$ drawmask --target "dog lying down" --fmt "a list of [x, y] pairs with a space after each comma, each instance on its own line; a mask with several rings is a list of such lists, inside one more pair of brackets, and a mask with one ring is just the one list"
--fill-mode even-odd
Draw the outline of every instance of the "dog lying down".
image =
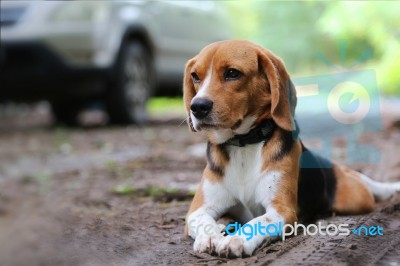
[[[400, 182], [388, 184], [377, 182], [360, 173], [343, 166], [332, 163], [308, 151], [297, 137], [298, 129], [294, 119], [294, 114], [296, 103], [296, 92], [282, 60], [267, 49], [247, 41], [229, 40], [214, 43], [206, 47], [187, 63], [184, 75], [184, 103], [189, 116], [188, 121], [191, 130], [195, 132], [203, 132], [208, 136], [207, 157], [207, 165], [204, 170], [201, 181], [190, 207], [186, 219], [185, 233], [194, 239], [194, 251], [229, 257], [250, 256], [269, 236], [265, 234], [258, 234], [248, 240], [245, 235], [223, 235], [216, 221], [223, 216], [229, 216], [243, 225], [293, 224], [298, 221], [310, 221], [318, 215], [331, 213], [346, 214], [359, 214], [371, 212], [374, 207], [374, 196], [379, 200], [384, 200], [400, 190]], [[306, 164], [314, 168], [301, 168]]]

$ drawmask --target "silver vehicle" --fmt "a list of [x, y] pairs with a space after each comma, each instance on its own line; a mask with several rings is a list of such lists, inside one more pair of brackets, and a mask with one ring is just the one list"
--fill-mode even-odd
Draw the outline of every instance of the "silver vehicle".
[[68, 124], [76, 124], [77, 114], [89, 104], [94, 102], [101, 103], [107, 111], [111, 121], [117, 123], [144, 122], [146, 118], [145, 108], [147, 99], [154, 93], [171, 94], [181, 90], [181, 80], [185, 62], [206, 45], [215, 41], [230, 38], [230, 32], [226, 17], [218, 3], [205, 1], [36, 1], [1, 1], [1, 39], [0, 62], [1, 73], [0, 80], [0, 101], [25, 101], [48, 100], [57, 119]]

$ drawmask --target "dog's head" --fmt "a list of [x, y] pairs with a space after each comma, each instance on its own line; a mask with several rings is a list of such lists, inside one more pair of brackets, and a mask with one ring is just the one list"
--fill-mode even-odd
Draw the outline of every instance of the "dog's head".
[[279, 127], [290, 132], [294, 129], [293, 119], [296, 102], [295, 91], [285, 67], [281, 59], [268, 50], [247, 41], [230, 40], [214, 43], [206, 47], [196, 56], [187, 62], [184, 77], [184, 103], [189, 116], [188, 121], [192, 131], [206, 131], [213, 142], [222, 143], [237, 134], [246, 134], [249, 130], [265, 120], [272, 118]]

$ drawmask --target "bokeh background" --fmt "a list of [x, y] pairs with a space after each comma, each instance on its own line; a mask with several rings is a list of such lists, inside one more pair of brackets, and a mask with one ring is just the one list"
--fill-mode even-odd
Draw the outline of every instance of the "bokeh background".
[[[188, 43], [197, 44], [198, 48], [187, 52], [184, 59], [172, 56], [165, 66], [179, 70], [176, 85], [162, 83], [145, 105], [150, 117], [145, 123], [110, 123], [102, 98], [90, 101], [79, 115], [80, 124], [70, 125], [58, 122], [52, 114], [52, 101], [18, 101], [12, 97], [0, 99], [0, 265], [143, 265], [212, 263], [219, 264], [228, 260], [191, 254], [193, 242], [183, 235], [184, 219], [205, 164], [205, 138], [200, 134], [190, 133], [185, 122], [187, 115], [183, 106], [181, 81], [185, 61], [196, 54], [207, 42], [197, 40], [198, 33], [217, 32], [225, 38], [250, 40], [268, 48], [283, 59], [292, 78], [298, 82], [310, 78], [312, 83], [326, 77], [331, 84], [335, 77], [343, 77], [342, 81], [360, 81], [363, 86], [346, 95], [346, 86], [339, 107], [350, 114], [368, 99], [373, 108], [360, 123], [345, 125], [329, 119], [327, 96], [331, 87], [315, 97], [307, 98], [300, 90], [296, 116], [301, 128], [301, 136], [307, 146], [317, 149], [328, 157], [381, 181], [400, 181], [400, 159], [398, 155], [400, 144], [400, 1], [130, 1], [141, 6], [168, 5], [168, 9], [156, 8], [155, 13], [145, 14], [151, 23], [160, 23], [172, 33], [186, 33]], [[319, 263], [328, 257], [331, 264], [368, 264], [399, 265], [399, 196], [384, 204], [389, 207], [366, 216], [330, 217], [332, 223], [349, 223], [355, 225], [384, 223], [386, 232], [384, 238], [364, 238], [294, 237], [283, 242], [264, 246], [255, 257], [231, 262], [233, 266], [275, 262], [279, 265]], [[82, 29], [78, 21], [89, 18], [102, 20], [108, 10], [101, 7], [107, 1], [85, 1], [86, 9], [61, 10], [60, 20], [65, 20], [65, 31]], [[10, 63], [15, 70], [29, 70], [53, 78], [22, 55]], [[98, 35], [101, 41], [94, 46], [113, 41], [112, 27]], [[29, 84], [24, 96], [33, 96], [40, 86]], [[82, 53], [77, 48], [75, 55], [84, 61], [92, 59], [92, 54]], [[71, 38], [60, 38], [61, 42], [68, 43], [79, 48], [82, 43]], [[10, 26], [1, 13], [2, 47], [5, 29]], [[69, 78], [57, 79], [55, 87], [68, 87]], [[197, 20], [185, 8], [197, 9], [203, 20]], [[186, 51], [188, 47], [184, 42], [174, 45], [177, 51]], [[69, 100], [62, 103], [62, 96], [58, 103], [81, 107], [79, 102]], [[128, 10], [122, 14], [128, 19], [138, 15], [136, 11]], [[7, 78], [5, 66], [0, 59], [1, 79]], [[10, 88], [0, 82], [0, 94], [5, 94]], [[44, 35], [49, 34], [52, 24], [48, 23], [42, 30]], [[178, 23], [173, 18], [185, 14], [187, 19]], [[101, 6], [96, 16], [91, 13], [96, 6]], [[35, 63], [44, 63], [43, 58], [37, 57]], [[30, 35], [30, 25], [22, 29]], [[367, 87], [368, 97], [360, 92]], [[11, 16], [19, 15], [17, 8]], [[1, 1], [2, 13], [4, 3], [12, 1]], [[157, 45], [162, 46], [167, 44], [160, 41]], [[127, 1], [111, 1], [115, 4]], [[46, 10], [38, 8], [38, 14]], [[354, 73], [368, 73], [360, 76]]]
[[[400, 63], [397, 59], [400, 55], [400, 21], [397, 15], [397, 11], [400, 6], [397, 1], [365, 1], [361, 2], [351, 1], [346, 2], [314, 1], [296, 1], [292, 2], [270, 1], [229, 1], [209, 2], [205, 1], [201, 4], [189, 1], [178, 1], [177, 7], [188, 6], [195, 7], [202, 6], [204, 12], [218, 12], [214, 17], [220, 17], [224, 25], [216, 25], [226, 38], [251, 40], [268, 48], [281, 57], [285, 62], [292, 78], [320, 75], [345, 71], [356, 71], [362, 69], [372, 69], [376, 74], [377, 85], [380, 95], [387, 97], [400, 95], [400, 77], [399, 73]], [[150, 99], [147, 110], [152, 114], [165, 113], [164, 107], [168, 106], [175, 114], [178, 109], [182, 110], [182, 103], [180, 99], [181, 88], [174, 83], [174, 89], [166, 83], [157, 90], [157, 95], [176, 95], [172, 98], [164, 98]], [[194, 37], [196, 31], [209, 28], [211, 23], [204, 25], [187, 15], [187, 22]], [[0, 114], [4, 116], [16, 109], [27, 110], [25, 105], [19, 106], [2, 104], [0, 108]], [[68, 19], [77, 20], [84, 12], [80, 12]], [[156, 23], [169, 23], [167, 18]], [[133, 1], [142, 5], [149, 1]], [[185, 56], [189, 58], [194, 55], [192, 51]], [[184, 71], [182, 62], [180, 68]], [[71, 23], [71, 28], [76, 24]]]
[[387, 1], [334, 1], [298, 1], [289, 3], [276, 1], [269, 2], [263, 1], [253, 1], [247, 2], [234, 1], [225, 3], [231, 16], [232, 22], [236, 29], [239, 37], [253, 40], [269, 48], [284, 59], [289, 70], [295, 76], [299, 75], [320, 74], [330, 71], [334, 68], [350, 69], [359, 68], [372, 68], [377, 72], [378, 82], [382, 93], [398, 95], [399, 91], [400, 77], [399, 73], [400, 66], [396, 59], [400, 56], [400, 22], [396, 11], [399, 7], [399, 3]]

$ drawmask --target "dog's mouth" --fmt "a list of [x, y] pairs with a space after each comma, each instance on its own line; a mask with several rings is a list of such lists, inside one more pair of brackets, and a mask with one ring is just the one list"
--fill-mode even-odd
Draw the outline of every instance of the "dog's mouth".
[[240, 120], [231, 127], [220, 123], [208, 122], [202, 122], [198, 123], [196, 129], [197, 131], [215, 129], [225, 129], [236, 130], [241, 124], [241, 120]]
[[200, 131], [202, 130], [213, 129], [217, 129], [223, 127], [220, 124], [216, 123], [211, 123], [201, 122], [197, 125], [196, 130]]

